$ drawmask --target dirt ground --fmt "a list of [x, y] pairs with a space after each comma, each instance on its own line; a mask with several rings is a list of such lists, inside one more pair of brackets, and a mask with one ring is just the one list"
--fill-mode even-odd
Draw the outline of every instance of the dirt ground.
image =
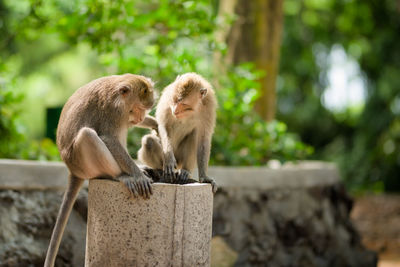
[[368, 195], [355, 198], [354, 206], [351, 215], [351, 217], [362, 238], [363, 243], [368, 249], [373, 250], [379, 253], [379, 267], [400, 267], [400, 194], [396, 195], [390, 194], [385, 194], [383, 195]]

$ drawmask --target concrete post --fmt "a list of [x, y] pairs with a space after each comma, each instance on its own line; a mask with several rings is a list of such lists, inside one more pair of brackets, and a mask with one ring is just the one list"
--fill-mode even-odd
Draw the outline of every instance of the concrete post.
[[89, 184], [88, 212], [85, 265], [86, 267], [119, 266], [210, 266], [212, 223], [213, 197], [210, 184], [202, 184], [174, 185], [157, 183], [153, 184], [154, 194], [147, 200], [141, 198], [137, 199], [131, 197], [126, 187], [121, 183], [113, 181], [93, 179]]

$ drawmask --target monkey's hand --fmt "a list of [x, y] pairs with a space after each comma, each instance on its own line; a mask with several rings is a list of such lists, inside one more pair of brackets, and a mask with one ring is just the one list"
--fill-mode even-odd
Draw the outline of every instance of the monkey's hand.
[[188, 183], [188, 181], [190, 177], [190, 172], [184, 169], [181, 169], [177, 172], [176, 177], [176, 183], [179, 184], [184, 184]]
[[202, 177], [199, 178], [200, 183], [210, 183], [212, 186], [212, 190], [214, 194], [215, 194], [218, 188], [216, 183], [215, 182], [213, 178], [206, 176]]
[[175, 172], [176, 166], [176, 160], [174, 156], [172, 155], [168, 155], [170, 156], [165, 157], [164, 168], [163, 167], [164, 175], [164, 181], [167, 182], [171, 183], [175, 182], [176, 178]]
[[135, 177], [124, 175], [123, 175], [119, 177], [119, 181], [120, 181], [125, 184], [134, 197], [138, 197], [139, 195], [145, 198], [150, 198], [150, 195], [153, 194], [152, 187], [151, 182], [152, 184], [152, 180], [142, 173], [139, 173], [141, 174]]

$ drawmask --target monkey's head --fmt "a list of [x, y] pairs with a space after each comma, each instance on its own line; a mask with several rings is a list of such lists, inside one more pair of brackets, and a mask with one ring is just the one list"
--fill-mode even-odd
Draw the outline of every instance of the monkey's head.
[[154, 103], [154, 84], [151, 79], [140, 75], [126, 74], [121, 75], [116, 87], [117, 99], [116, 104], [122, 109], [123, 117], [127, 117], [130, 127], [143, 121], [147, 112], [153, 107]]
[[179, 119], [186, 118], [191, 116], [197, 113], [198, 109], [201, 107], [203, 99], [207, 96], [207, 93], [211, 90], [211, 86], [204, 78], [199, 75], [195, 73], [187, 73], [177, 77], [174, 83], [175, 88], [174, 93], [171, 104], [171, 110], [174, 116]]

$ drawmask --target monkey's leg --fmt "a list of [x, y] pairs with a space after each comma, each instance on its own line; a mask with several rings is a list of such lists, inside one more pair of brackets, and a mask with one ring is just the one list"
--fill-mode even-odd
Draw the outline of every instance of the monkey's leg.
[[[136, 197], [140, 195], [148, 199], [151, 192], [150, 180], [146, 177], [145, 180], [137, 180], [133, 174], [128, 171], [123, 171], [106, 144], [97, 134], [92, 128], [83, 127], [78, 134], [74, 146], [74, 153], [75, 161], [74, 168], [70, 170], [75, 174], [87, 178], [102, 177], [106, 176], [114, 178], [125, 184], [131, 193]], [[121, 159], [123, 156], [122, 163], [131, 164], [137, 168], [136, 172], [144, 176], [142, 172], [134, 163], [122, 146], [120, 148], [120, 143], [117, 141], [111, 144], [115, 148], [124, 154], [121, 154], [116, 155]], [[113, 142], [113, 139], [108, 141]]]
[[160, 139], [157, 135], [153, 134], [147, 134], [142, 139], [142, 146], [138, 152], [138, 159], [143, 163], [148, 166], [143, 167], [143, 171], [150, 177], [152, 178], [154, 182], [164, 182], [163, 171], [162, 172], [163, 166], [163, 157]]
[[163, 169], [163, 154], [160, 140], [157, 135], [149, 134], [145, 135], [142, 139], [142, 146], [138, 152], [138, 158], [141, 162], [154, 169]]
[[64, 195], [62, 203], [58, 214], [55, 226], [53, 230], [49, 246], [47, 252], [44, 267], [53, 267], [54, 265], [57, 254], [60, 244], [68, 219], [77, 196], [80, 189], [82, 185], [84, 180], [70, 175], [69, 179], [69, 183], [66, 191]]
[[206, 134], [208, 133], [204, 132], [202, 133], [201, 133], [199, 137], [200, 137], [197, 144], [197, 162], [199, 177], [199, 182], [202, 183], [209, 183], [211, 184], [213, 193], [215, 194], [218, 188], [216, 183], [213, 178], [207, 176], [207, 171], [210, 153], [211, 145], [211, 134]]
[[80, 130], [75, 139], [73, 147], [73, 166], [70, 166], [71, 172], [80, 177], [88, 179], [96, 177], [107, 176], [114, 178], [120, 175], [123, 172], [107, 147], [97, 134], [96, 131], [90, 128], [85, 127]]
[[195, 182], [195, 180], [191, 179], [191, 171], [195, 168], [196, 164], [196, 152], [195, 148], [196, 148], [197, 135], [196, 131], [193, 131], [182, 140], [175, 152], [176, 162], [177, 160], [177, 165], [180, 169], [177, 174], [177, 178], [175, 182], [181, 184], [183, 184]]

